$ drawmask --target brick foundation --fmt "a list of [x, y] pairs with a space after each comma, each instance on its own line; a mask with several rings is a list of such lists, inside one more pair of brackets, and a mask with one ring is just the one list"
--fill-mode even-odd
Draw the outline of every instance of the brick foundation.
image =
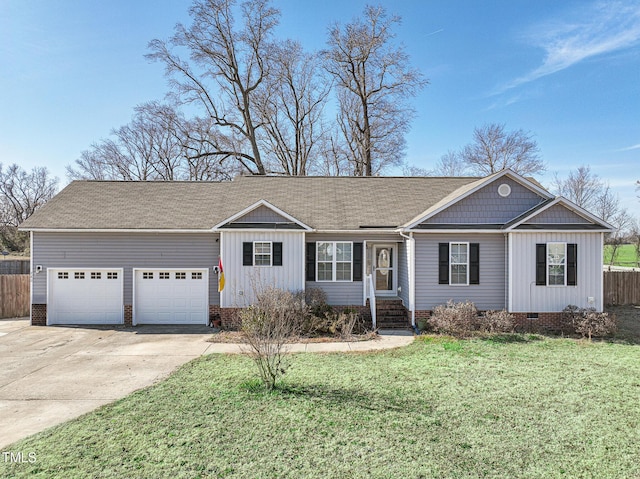
[[124, 308], [124, 326], [129, 327], [133, 326], [132, 313], [132, 305], [126, 305], [125, 303]]
[[46, 326], [47, 308], [47, 304], [31, 304], [31, 326]]
[[[517, 332], [542, 333], [565, 334], [571, 334], [574, 332], [570, 325], [565, 324], [562, 319], [562, 312], [542, 312], [540, 313], [510, 313], [514, 316], [515, 322], [515, 328]], [[421, 319], [427, 319], [432, 315], [432, 311], [428, 310], [416, 310], [415, 315], [416, 323]], [[537, 314], [537, 318], [533, 317]]]
[[542, 313], [537, 313], [538, 318], [533, 318], [531, 313], [511, 313], [515, 317], [516, 329], [519, 332], [566, 334], [574, 333], [573, 329], [571, 325], [565, 324], [562, 320], [562, 313], [558, 312], [546, 312]]

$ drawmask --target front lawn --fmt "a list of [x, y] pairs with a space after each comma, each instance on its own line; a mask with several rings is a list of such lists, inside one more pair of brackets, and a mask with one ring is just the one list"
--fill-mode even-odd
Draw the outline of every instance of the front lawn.
[[189, 363], [165, 381], [73, 421], [14, 444], [4, 450], [36, 453], [36, 463], [0, 464], [0, 477], [81, 478], [183, 478], [206, 477], [251, 478], [455, 478], [488, 477], [521, 478], [640, 478], [640, 346], [521, 335], [503, 335], [490, 340], [459, 341], [440, 337], [422, 337], [409, 347], [399, 350], [362, 354], [297, 354], [280, 390], [265, 394], [254, 379], [255, 367], [243, 356], [210, 355]]

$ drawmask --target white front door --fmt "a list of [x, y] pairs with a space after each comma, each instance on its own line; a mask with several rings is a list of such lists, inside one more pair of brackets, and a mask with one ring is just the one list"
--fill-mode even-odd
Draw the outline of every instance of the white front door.
[[134, 269], [134, 302], [133, 320], [135, 324], [207, 324], [209, 304], [208, 297], [209, 286], [208, 269], [154, 269]]
[[374, 245], [372, 249], [373, 255], [373, 271], [375, 288], [376, 295], [396, 295], [396, 256], [395, 258], [396, 249], [395, 245], [388, 244], [386, 245]]

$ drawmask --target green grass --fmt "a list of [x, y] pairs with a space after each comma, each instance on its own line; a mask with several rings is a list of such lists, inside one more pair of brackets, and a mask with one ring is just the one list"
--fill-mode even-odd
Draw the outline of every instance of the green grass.
[[[617, 250], [614, 265], [621, 266], [634, 267], [638, 265], [638, 260], [635, 248], [635, 246], [630, 244], [620, 245]], [[604, 245], [604, 258], [603, 260], [605, 265], [610, 265], [612, 250], [612, 245]]]
[[515, 478], [640, 478], [640, 346], [634, 345], [544, 338], [533, 335], [501, 335], [490, 339], [461, 341], [444, 337], [425, 337], [401, 350], [363, 354], [297, 354], [279, 390], [266, 394], [255, 379], [254, 365], [244, 356], [209, 355], [189, 363], [165, 381], [80, 418], [7, 447], [4, 451], [36, 452], [36, 464], [0, 464], [0, 477], [59, 478], [182, 478], [205, 477], [246, 478], [456, 478], [494, 477]]

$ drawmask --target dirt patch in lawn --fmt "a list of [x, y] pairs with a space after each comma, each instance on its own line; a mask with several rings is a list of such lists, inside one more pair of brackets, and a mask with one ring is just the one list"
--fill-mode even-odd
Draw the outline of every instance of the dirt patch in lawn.
[[616, 339], [618, 339], [636, 344], [640, 344], [640, 306], [628, 305], [624, 306], [610, 306], [606, 308], [606, 311], [617, 316], [618, 330], [615, 336]]
[[[378, 333], [373, 332], [363, 334], [353, 335], [344, 338], [339, 336], [300, 337], [293, 338], [288, 342], [293, 343], [317, 343], [340, 342], [355, 342], [373, 340], [379, 339]], [[207, 341], [215, 343], [242, 343], [242, 333], [237, 331], [220, 331], [213, 334], [211, 338]]]

